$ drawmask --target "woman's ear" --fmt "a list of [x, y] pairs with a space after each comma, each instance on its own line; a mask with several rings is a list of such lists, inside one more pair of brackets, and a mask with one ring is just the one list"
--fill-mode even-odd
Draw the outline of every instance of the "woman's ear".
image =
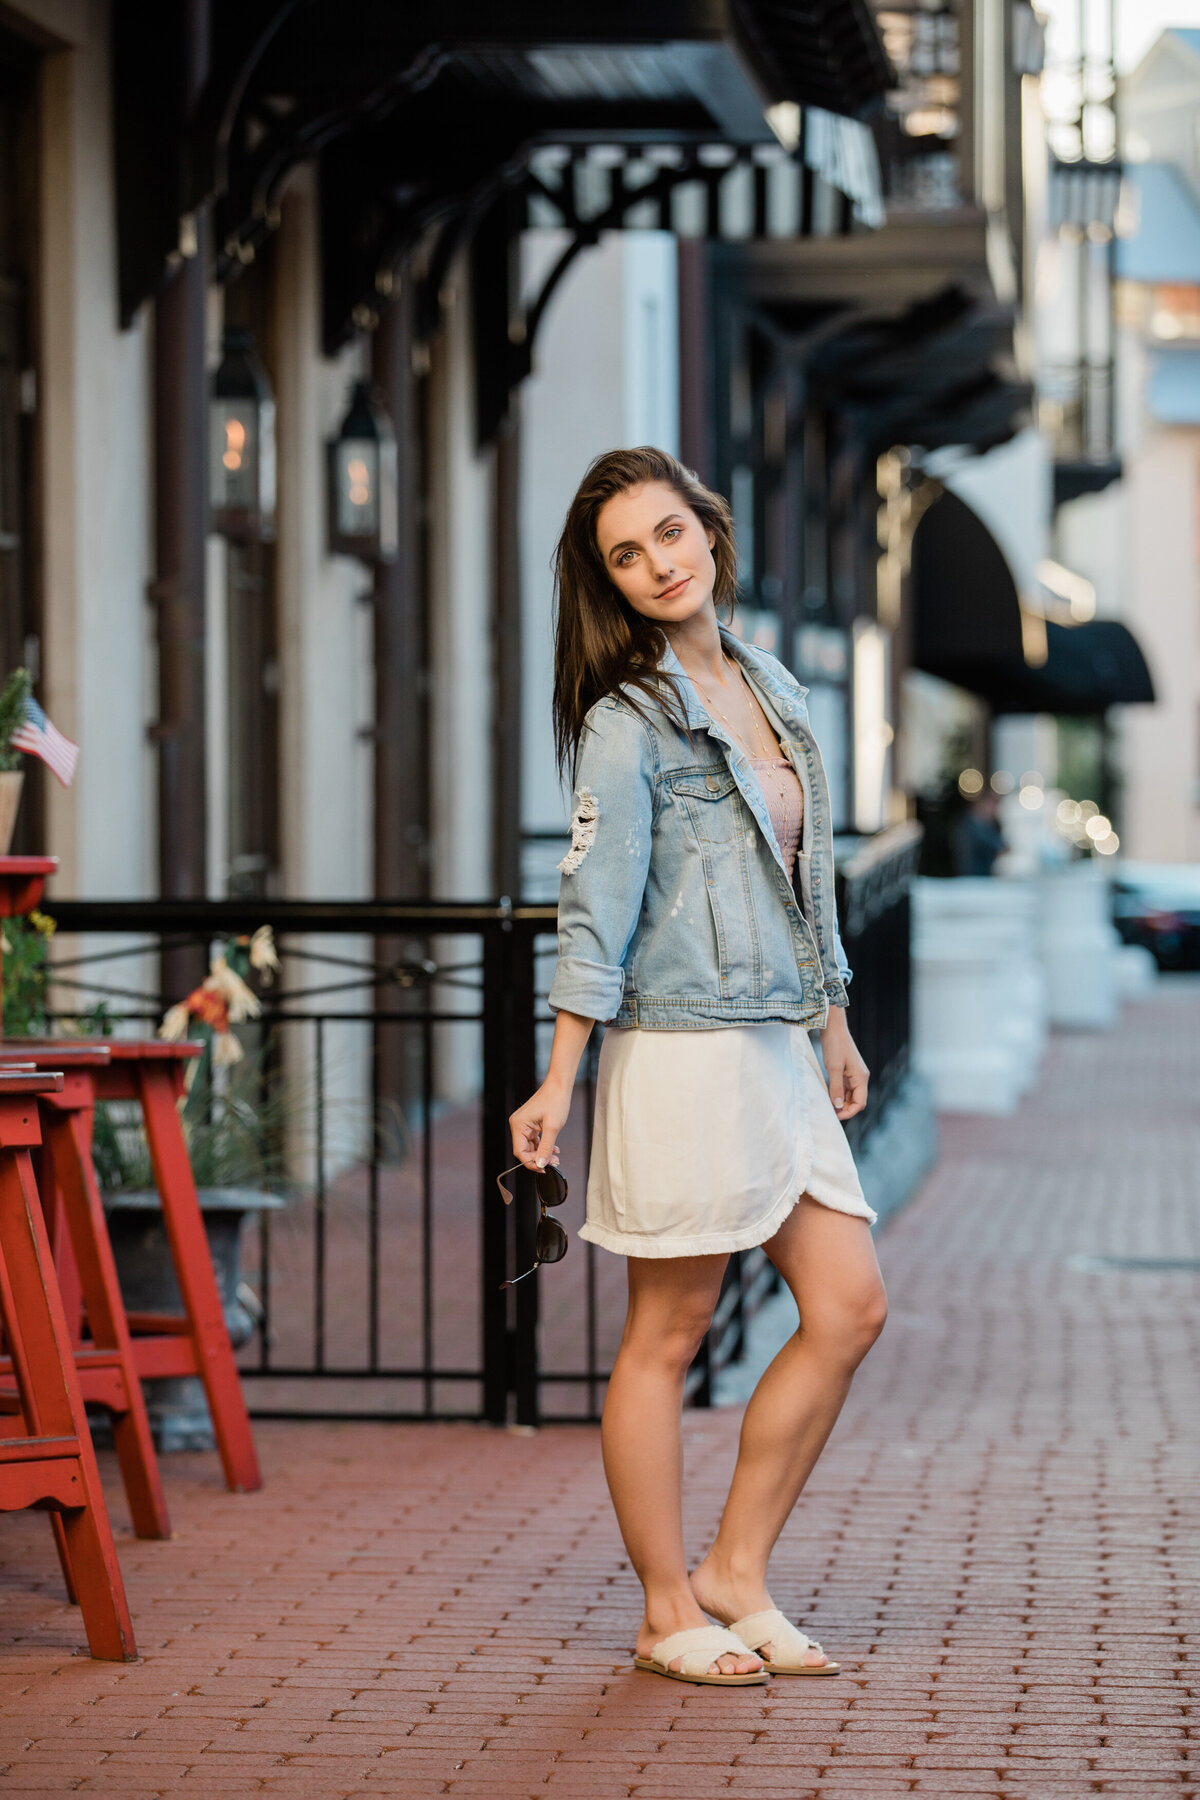
[[710, 551], [715, 550], [716, 534], [714, 530], [710, 528], [706, 528], [706, 535]]

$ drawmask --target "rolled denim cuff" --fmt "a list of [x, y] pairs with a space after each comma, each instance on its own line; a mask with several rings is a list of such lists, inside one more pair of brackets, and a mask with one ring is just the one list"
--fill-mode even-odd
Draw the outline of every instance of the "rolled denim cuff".
[[847, 983], [841, 979], [830, 979], [826, 980], [823, 985], [824, 992], [831, 1005], [835, 1005], [844, 1008], [848, 1005]]
[[620, 967], [591, 962], [580, 958], [559, 956], [548, 997], [549, 1008], [554, 1012], [565, 1011], [603, 1022], [612, 1019], [619, 1010], [624, 989], [624, 970]]

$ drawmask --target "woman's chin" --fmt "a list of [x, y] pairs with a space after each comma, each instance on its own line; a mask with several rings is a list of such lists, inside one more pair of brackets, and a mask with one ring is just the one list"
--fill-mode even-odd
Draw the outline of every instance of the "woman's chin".
[[712, 598], [711, 593], [701, 592], [698, 598], [694, 596], [694, 582], [690, 584], [677, 598], [652, 603], [654, 610], [644, 609], [649, 617], [665, 626], [681, 626], [711, 607]]

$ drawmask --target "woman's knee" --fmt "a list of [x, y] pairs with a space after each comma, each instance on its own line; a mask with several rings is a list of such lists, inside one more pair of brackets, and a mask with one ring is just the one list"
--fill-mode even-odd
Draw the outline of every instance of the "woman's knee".
[[802, 1312], [800, 1330], [802, 1337], [818, 1343], [830, 1354], [854, 1368], [862, 1360], [881, 1334], [887, 1319], [888, 1309], [885, 1291], [881, 1283], [844, 1298], [841, 1302]]
[[686, 1372], [696, 1355], [711, 1322], [712, 1307], [704, 1297], [696, 1300], [684, 1301], [667, 1309], [632, 1308], [626, 1324], [623, 1346], [635, 1354], [678, 1372]]
[[857, 1330], [864, 1343], [864, 1352], [872, 1346], [883, 1331], [888, 1315], [888, 1302], [884, 1287], [880, 1283], [871, 1293], [863, 1298], [858, 1309], [856, 1322]]

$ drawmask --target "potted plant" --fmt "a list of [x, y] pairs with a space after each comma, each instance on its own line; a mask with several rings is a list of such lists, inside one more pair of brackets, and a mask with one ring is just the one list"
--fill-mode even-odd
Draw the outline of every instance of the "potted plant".
[[[251, 938], [232, 939], [220, 947], [204, 983], [165, 1016], [160, 1036], [202, 1038], [205, 1054], [189, 1066], [189, 1086], [182, 1109], [182, 1123], [227, 1325], [235, 1348], [248, 1341], [262, 1312], [256, 1296], [243, 1280], [240, 1255], [246, 1219], [283, 1206], [290, 1186], [284, 1160], [285, 1135], [301, 1104], [293, 1085], [271, 1073], [263, 1048], [248, 1056], [233, 1027], [260, 1016], [261, 1004], [246, 980], [255, 973], [266, 984], [279, 968], [270, 931], [266, 927]], [[111, 1103], [96, 1107], [93, 1155], [124, 1299], [130, 1312], [180, 1312], [182, 1307], [139, 1109], [131, 1103]], [[196, 1377], [155, 1379], [146, 1383], [147, 1406], [157, 1445], [163, 1450], [212, 1448], [213, 1434], [202, 1385]]]
[[55, 920], [35, 909], [27, 915], [5, 918], [0, 926], [0, 951], [2, 955], [2, 1012], [5, 1034], [9, 1037], [18, 1038], [44, 1035], [46, 1030], [46, 994], [49, 970], [47, 945], [55, 930]]

